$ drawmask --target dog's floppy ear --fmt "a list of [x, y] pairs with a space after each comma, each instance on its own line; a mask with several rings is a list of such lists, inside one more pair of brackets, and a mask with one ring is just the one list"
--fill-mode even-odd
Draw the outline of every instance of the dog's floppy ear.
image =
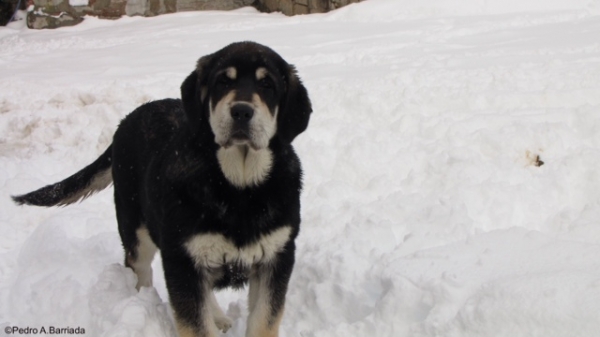
[[286, 143], [291, 143], [297, 135], [301, 133], [307, 128], [312, 110], [312, 106], [306, 89], [297, 75], [295, 67], [288, 64], [286, 83], [287, 86], [283, 104], [280, 108], [278, 119], [278, 136]]
[[207, 92], [207, 83], [209, 67], [214, 54], [213, 54], [202, 57], [198, 60], [196, 69], [185, 79], [181, 86], [181, 96], [185, 114], [189, 123], [193, 130], [198, 130], [199, 127], [207, 117], [208, 112], [203, 111], [207, 105], [205, 103]]

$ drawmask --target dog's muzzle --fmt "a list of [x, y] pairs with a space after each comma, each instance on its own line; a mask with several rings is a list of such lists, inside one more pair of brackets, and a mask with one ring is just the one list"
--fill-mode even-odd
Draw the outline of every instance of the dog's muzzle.
[[252, 106], [246, 104], [238, 103], [231, 107], [230, 111], [231, 117], [233, 121], [232, 130], [231, 134], [233, 138], [240, 140], [248, 140], [250, 137], [250, 122], [254, 115], [254, 110]]

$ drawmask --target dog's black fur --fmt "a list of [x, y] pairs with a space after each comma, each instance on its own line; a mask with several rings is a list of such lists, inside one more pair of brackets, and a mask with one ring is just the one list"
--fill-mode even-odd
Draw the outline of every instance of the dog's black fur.
[[[161, 253], [168, 290], [180, 336], [215, 336], [218, 328], [226, 331], [232, 323], [215, 304], [212, 288], [238, 287], [250, 280], [250, 312], [247, 336], [276, 336], [283, 309], [287, 287], [294, 263], [295, 239], [299, 231], [300, 217], [301, 168], [299, 159], [291, 146], [292, 140], [306, 129], [312, 109], [307, 92], [296, 74], [295, 69], [270, 48], [251, 42], [233, 43], [213, 54], [200, 58], [196, 69], [186, 78], [181, 87], [182, 99], [167, 99], [144, 104], [126, 117], [118, 127], [111, 145], [95, 162], [63, 181], [24, 195], [13, 197], [16, 203], [46, 206], [69, 204], [109, 185], [112, 178], [119, 231], [125, 251], [125, 263], [138, 274], [138, 287], [151, 285], [151, 261], [157, 246]], [[240, 159], [244, 168], [251, 164], [245, 158], [259, 153], [271, 159], [256, 160], [258, 169], [254, 179], [233, 179], [231, 175]], [[252, 142], [256, 132], [249, 123], [267, 127], [270, 122], [276, 126], [273, 132], [259, 134], [268, 137], [268, 143]], [[217, 114], [230, 121], [224, 134], [228, 141], [218, 141]], [[234, 160], [218, 159], [219, 150], [230, 154]]]

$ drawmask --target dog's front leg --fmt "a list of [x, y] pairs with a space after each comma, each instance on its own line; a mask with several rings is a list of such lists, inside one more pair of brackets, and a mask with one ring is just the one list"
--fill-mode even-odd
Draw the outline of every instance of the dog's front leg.
[[212, 292], [212, 286], [210, 283], [210, 278], [206, 271], [196, 268], [191, 258], [184, 252], [178, 252], [172, 251], [168, 253], [166, 249], [161, 252], [166, 283], [176, 322], [176, 327], [180, 337], [214, 337], [218, 336], [218, 331], [214, 321], [211, 306], [210, 292]]
[[290, 278], [294, 263], [294, 253], [295, 247], [293, 242], [289, 242], [281, 253], [272, 261], [255, 267], [253, 272], [249, 280], [249, 315], [247, 325], [246, 337], [277, 337], [280, 323], [283, 315], [287, 286]]

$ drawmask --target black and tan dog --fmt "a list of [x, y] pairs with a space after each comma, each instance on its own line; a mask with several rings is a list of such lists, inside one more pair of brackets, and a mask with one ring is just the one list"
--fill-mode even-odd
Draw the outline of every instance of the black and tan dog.
[[114, 183], [114, 195], [119, 231], [125, 251], [125, 264], [134, 270], [138, 278], [137, 287], [153, 285], [151, 263], [156, 251], [160, 249], [170, 301], [175, 313], [176, 325], [180, 336], [218, 336], [218, 329], [225, 331], [233, 324], [217, 304], [213, 290], [229, 286], [240, 287], [249, 282], [249, 314], [246, 337], [277, 336], [288, 284], [294, 263], [295, 240], [300, 223], [301, 164], [291, 145], [292, 140], [306, 129], [312, 109], [307, 93], [294, 68], [268, 47], [250, 42], [232, 44], [199, 60], [196, 69], [186, 78], [181, 87], [182, 100], [168, 99], [145, 104], [128, 115], [120, 124], [108, 149], [93, 163], [63, 181], [14, 198], [17, 203], [43, 206], [66, 205], [82, 199]]

